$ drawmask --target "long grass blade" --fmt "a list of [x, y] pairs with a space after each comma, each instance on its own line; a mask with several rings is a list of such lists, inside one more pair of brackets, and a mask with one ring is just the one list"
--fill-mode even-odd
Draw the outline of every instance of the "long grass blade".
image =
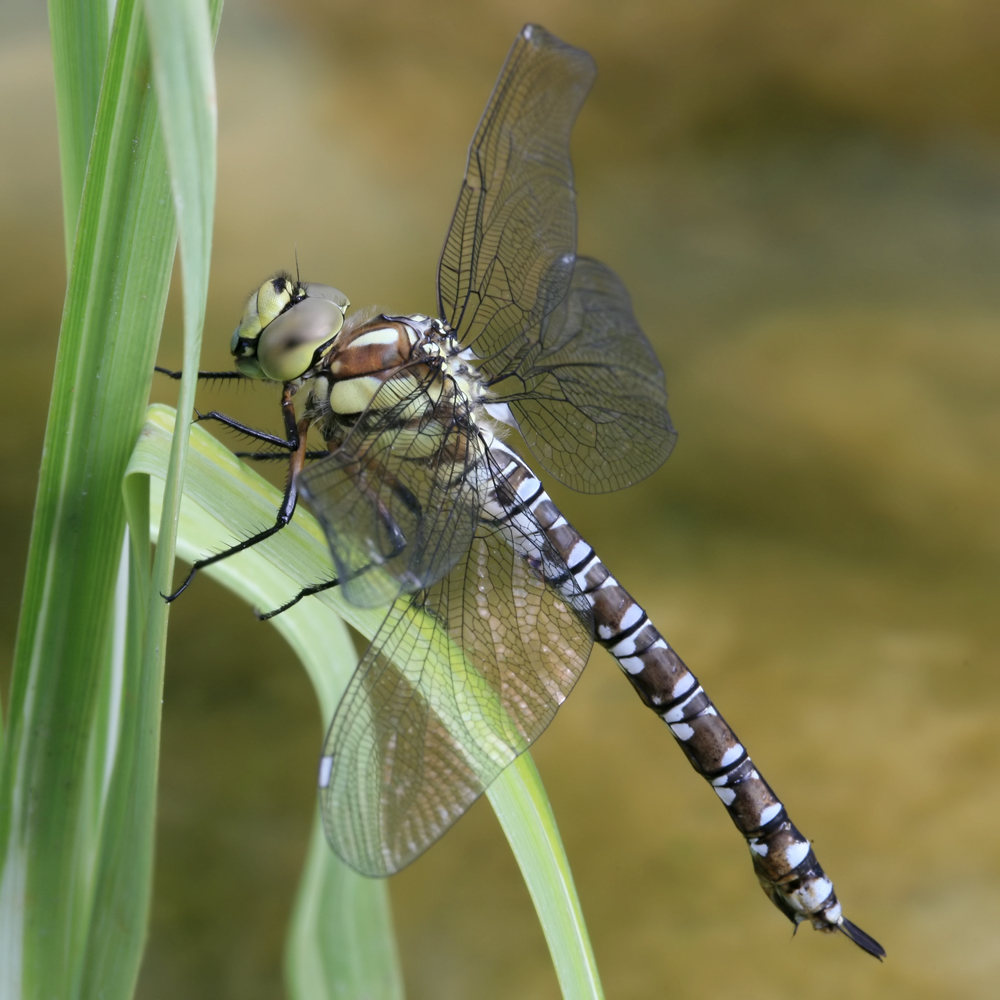
[[91, 142], [94, 131], [110, 32], [109, 4], [105, 2], [81, 2], [77, 0], [48, 0], [49, 19], [55, 81], [57, 121], [59, 137], [65, 244], [67, 273], [71, 265], [81, 198]]
[[567, 1000], [601, 1000], [603, 994], [596, 963], [569, 865], [554, 817], [537, 769], [529, 753], [524, 753], [493, 782], [487, 794], [517, 860], [543, 929], [563, 996]]
[[166, 296], [175, 241], [165, 166], [148, 79], [148, 54], [142, 17], [133, 0], [122, 0], [116, 15], [82, 196], [59, 344], [13, 669], [10, 711], [0, 775], [0, 996], [75, 997], [80, 985], [101, 843], [100, 794], [87, 786], [94, 777], [94, 722], [111, 720], [97, 702], [112, 661], [115, 599], [125, 525], [120, 480], [141, 424]]
[[[94, 902], [81, 996], [131, 996], [138, 975], [151, 890], [160, 722], [167, 615], [155, 578], [150, 586], [148, 482], [127, 479], [122, 490], [131, 528], [131, 568], [127, 589], [128, 626], [122, 641], [131, 696], [116, 717], [117, 761], [112, 771], [101, 867]], [[185, 300], [185, 340], [192, 376], [197, 367], [208, 275], [215, 168], [215, 111], [212, 48], [222, 0], [210, 9], [199, 1], [165, 10], [154, 4], [157, 17], [148, 20], [159, 116], [165, 136], [176, 219], [181, 236]], [[172, 559], [174, 519], [168, 518], [169, 534], [158, 551], [161, 578], [168, 582]], [[185, 434], [174, 445], [174, 482], [182, 475]], [[110, 693], [114, 696], [117, 672], [112, 658]], [[188, 380], [187, 390], [193, 399], [194, 378]], [[129, 947], [121, 948], [123, 935]]]
[[[145, 0], [158, 102], [165, 141], [178, 229], [184, 303], [184, 365], [178, 403], [181, 414], [193, 411], [208, 288], [215, 196], [217, 112], [213, 57], [214, 33], [206, 0]], [[169, 593], [173, 564], [176, 529], [187, 449], [188, 435], [182, 432], [175, 437], [165, 492], [158, 546], [153, 568], [153, 597], [147, 623], [147, 657], [163, 661], [168, 607], [156, 598], [156, 592]], [[216, 15], [221, 14], [221, 0], [215, 4]], [[153, 669], [153, 661], [147, 660], [147, 669]]]
[[[144, 936], [152, 839], [151, 807], [145, 840], [125, 838], [123, 798], [141, 767], [130, 773], [122, 764], [130, 726], [134, 731], [139, 659], [134, 629], [137, 587], [121, 583], [125, 521], [120, 482], [142, 423], [173, 259], [175, 230], [164, 152], [159, 132], [142, 7], [133, 0], [121, 0], [115, 15], [77, 217], [72, 208], [87, 127], [62, 141], [67, 193], [67, 231], [75, 233], [15, 657], [10, 712], [0, 772], [0, 995], [18, 997], [130, 996]], [[86, 106], [87, 97], [69, 93], [76, 84], [68, 66], [94, 73], [96, 14], [78, 11], [94, 30], [75, 32], [61, 6], [57, 41], [61, 111]], [[148, 553], [148, 532], [129, 548]], [[122, 627], [126, 604], [130, 627]]]

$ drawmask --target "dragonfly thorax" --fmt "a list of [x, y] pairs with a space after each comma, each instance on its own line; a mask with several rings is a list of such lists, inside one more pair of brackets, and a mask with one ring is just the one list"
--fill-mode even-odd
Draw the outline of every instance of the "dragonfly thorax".
[[478, 373], [467, 361], [449, 325], [438, 319], [416, 314], [406, 316], [379, 315], [369, 319], [348, 320], [326, 352], [313, 374], [316, 380], [306, 410], [330, 444], [338, 441], [364, 414], [369, 419], [403, 405], [402, 419], [413, 419], [432, 412], [445, 397], [452, 404], [461, 398], [473, 408], [483, 394]]

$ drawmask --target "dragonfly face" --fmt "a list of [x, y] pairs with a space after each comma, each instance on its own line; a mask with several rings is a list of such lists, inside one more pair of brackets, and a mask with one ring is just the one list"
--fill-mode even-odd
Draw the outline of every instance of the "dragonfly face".
[[315, 368], [323, 353], [342, 329], [349, 300], [338, 290], [329, 286], [295, 281], [284, 273], [267, 280], [248, 299], [243, 316], [232, 337], [230, 347], [239, 371], [246, 377], [288, 382], [304, 377]]

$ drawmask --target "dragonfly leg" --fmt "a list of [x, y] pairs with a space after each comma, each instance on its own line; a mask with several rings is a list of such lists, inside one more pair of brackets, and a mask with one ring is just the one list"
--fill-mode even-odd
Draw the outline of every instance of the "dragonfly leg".
[[303, 588], [294, 598], [277, 608], [267, 612], [254, 611], [259, 621], [269, 620], [281, 614], [305, 598], [331, 589], [339, 584], [339, 580], [335, 578], [323, 583]]
[[[231, 371], [213, 372], [198, 372], [198, 379], [210, 380], [223, 379], [221, 380], [247, 379], [240, 371]], [[179, 380], [182, 376], [182, 372], [170, 370], [160, 366], [155, 366], [154, 371], [160, 373], [174, 380]]]
[[[284, 452], [274, 451], [250, 452], [242, 452], [238, 451], [233, 453], [238, 457], [254, 461], [278, 460], [276, 459], [286, 460], [288, 456]], [[312, 461], [327, 457], [331, 453], [327, 450], [312, 450], [306, 452], [304, 458], [308, 461]]]
[[[291, 390], [286, 388], [283, 394], [282, 407], [289, 440], [273, 439], [286, 447], [291, 446], [287, 484], [273, 525], [223, 551], [195, 562], [181, 585], [171, 594], [162, 596], [169, 603], [176, 599], [189, 585], [198, 571], [260, 543], [278, 532], [289, 524], [297, 506], [298, 493], [296, 478], [304, 464], [306, 452], [306, 435], [308, 428], [308, 419], [296, 422]], [[223, 418], [223, 422], [228, 422], [230, 418]]]
[[[244, 379], [248, 377], [241, 372], [227, 371], [229, 372], [198, 372], [198, 378], [205, 379]], [[180, 378], [183, 372], [176, 372], [172, 371], [168, 368], [161, 368], [158, 364], [152, 369], [176, 381]]]
[[202, 422], [212, 420], [219, 422], [228, 428], [255, 440], [269, 444], [288, 452], [294, 452], [299, 446], [299, 436], [294, 423], [288, 439], [253, 428], [217, 411], [211, 411], [204, 414], [196, 410], [197, 417], [195, 422]]

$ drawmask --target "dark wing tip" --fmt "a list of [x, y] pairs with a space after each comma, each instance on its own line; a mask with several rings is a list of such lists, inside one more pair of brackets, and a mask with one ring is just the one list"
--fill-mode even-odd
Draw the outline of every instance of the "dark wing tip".
[[877, 941], [847, 919], [843, 917], [837, 926], [852, 942], [876, 958], [881, 962], [886, 956], [886, 952]]

